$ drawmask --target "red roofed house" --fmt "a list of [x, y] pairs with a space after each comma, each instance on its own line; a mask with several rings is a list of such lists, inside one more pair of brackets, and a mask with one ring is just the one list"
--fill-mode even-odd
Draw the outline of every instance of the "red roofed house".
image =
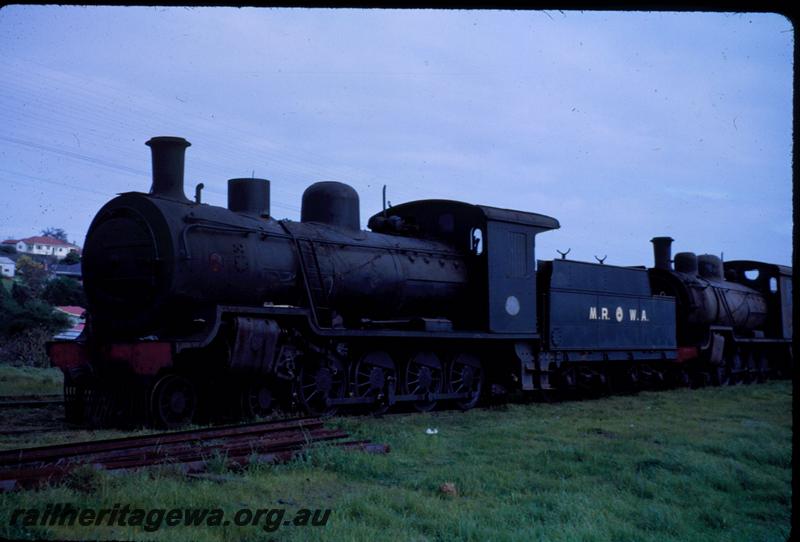
[[3, 244], [15, 244], [18, 253], [22, 253], [42, 255], [50, 255], [61, 259], [65, 257], [72, 251], [80, 252], [80, 247], [71, 243], [49, 236], [35, 236], [24, 239], [14, 241], [12, 240], [4, 241]]
[[56, 339], [74, 339], [78, 337], [83, 330], [85, 325], [84, 315], [85, 309], [79, 306], [56, 306], [55, 309], [63, 313], [67, 314], [73, 327], [63, 331], [54, 337]]

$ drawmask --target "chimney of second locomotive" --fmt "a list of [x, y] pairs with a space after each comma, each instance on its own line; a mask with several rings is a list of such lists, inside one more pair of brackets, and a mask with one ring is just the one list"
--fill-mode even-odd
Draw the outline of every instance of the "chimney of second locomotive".
[[261, 217], [268, 217], [270, 213], [270, 181], [266, 179], [248, 178], [228, 179], [228, 209], [235, 212]]
[[654, 268], [670, 271], [671, 269], [671, 245], [673, 241], [672, 237], [665, 236], [667, 237], [655, 237], [650, 241], [653, 243], [654, 255]]
[[184, 171], [185, 149], [192, 144], [183, 138], [177, 137], [154, 137], [145, 143], [151, 148], [152, 158], [153, 179], [150, 194], [182, 201], [189, 201], [186, 197], [184, 191]]

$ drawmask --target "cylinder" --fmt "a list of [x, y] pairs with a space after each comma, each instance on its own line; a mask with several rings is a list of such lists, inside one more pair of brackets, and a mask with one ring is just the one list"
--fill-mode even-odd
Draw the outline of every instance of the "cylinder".
[[359, 199], [357, 192], [347, 184], [330, 181], [314, 183], [305, 190], [302, 197], [301, 222], [314, 222], [356, 231], [360, 230], [360, 222]]
[[697, 257], [699, 274], [703, 278], [723, 280], [723, 268], [721, 259], [717, 256], [708, 254], [704, 254]]
[[145, 143], [151, 148], [153, 177], [150, 191], [151, 195], [183, 201], [188, 201], [184, 192], [184, 171], [185, 149], [192, 144], [180, 137], [163, 137], [153, 137]]
[[696, 254], [691, 252], [680, 252], [675, 255], [674, 262], [675, 271], [691, 275], [696, 275], [698, 271], [698, 263]]
[[665, 236], [667, 237], [655, 237], [650, 241], [653, 243], [654, 255], [654, 267], [657, 269], [667, 270], [667, 271], [671, 270], [671, 245], [673, 241], [672, 237]]
[[266, 179], [247, 178], [228, 179], [228, 207], [231, 211], [248, 215], [260, 217], [268, 217], [270, 214], [270, 181]]

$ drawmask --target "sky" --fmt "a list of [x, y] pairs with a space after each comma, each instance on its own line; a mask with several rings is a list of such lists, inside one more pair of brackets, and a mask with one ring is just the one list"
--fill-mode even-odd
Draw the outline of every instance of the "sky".
[[333, 180], [350, 183], [360, 194], [362, 223], [381, 208], [381, 186], [386, 185], [390, 202], [443, 198], [540, 213], [558, 218], [561, 229], [537, 236], [537, 259], [551, 259], [570, 248], [570, 259], [593, 261], [596, 256], [616, 265], [652, 265], [652, 236], [668, 235], [676, 239], [672, 251], [723, 254], [725, 259], [750, 259], [790, 265], [792, 253], [792, 61], [794, 34], [791, 22], [778, 14], [430, 10], [8, 6], [0, 9], [0, 239], [29, 237], [48, 227], [62, 227], [81, 246], [96, 210], [118, 193], [150, 188], [150, 152], [143, 142], [156, 135], [183, 136], [192, 143], [186, 158], [186, 194], [192, 196], [196, 182], [205, 183], [204, 202], [226, 206], [226, 179], [255, 176], [272, 180], [272, 216], [299, 220], [301, 192], [314, 181]]

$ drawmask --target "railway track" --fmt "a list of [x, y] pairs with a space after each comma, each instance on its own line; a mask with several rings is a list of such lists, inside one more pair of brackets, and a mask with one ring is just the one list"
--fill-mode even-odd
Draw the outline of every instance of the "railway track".
[[35, 487], [41, 484], [61, 480], [77, 467], [88, 465], [98, 470], [124, 471], [162, 464], [176, 465], [187, 473], [203, 472], [211, 461], [223, 455], [230, 466], [244, 466], [252, 462], [277, 462], [289, 460], [307, 447], [318, 443], [327, 442], [338, 447], [360, 450], [371, 453], [387, 453], [389, 449], [387, 445], [352, 439], [343, 431], [325, 428], [323, 421], [317, 418], [294, 418], [287, 419], [147, 435], [0, 451], [0, 491], [10, 491], [21, 488]]
[[42, 408], [57, 405], [63, 405], [64, 399], [62, 395], [30, 395], [8, 396], [0, 397], [0, 409], [29, 408]]

